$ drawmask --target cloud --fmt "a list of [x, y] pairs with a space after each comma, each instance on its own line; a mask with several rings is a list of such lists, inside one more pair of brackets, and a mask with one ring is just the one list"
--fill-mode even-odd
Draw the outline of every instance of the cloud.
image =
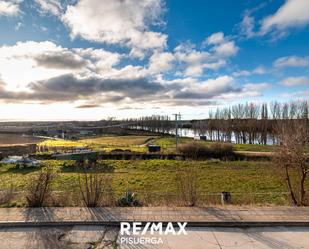
[[223, 32], [218, 32], [216, 33], [215, 33], [211, 35], [206, 39], [205, 44], [210, 45], [214, 45], [223, 43], [225, 41], [224, 34]]
[[149, 62], [149, 70], [150, 72], [155, 74], [158, 73], [166, 72], [172, 69], [173, 67], [173, 63], [175, 62], [175, 58], [173, 54], [168, 52], [162, 52], [158, 53], [155, 53], [150, 57]]
[[[180, 44], [172, 52], [155, 51], [144, 65], [132, 65], [127, 61], [129, 55], [110, 52], [103, 49], [89, 48], [65, 48], [52, 42], [20, 42], [14, 45], [0, 47], [0, 73], [3, 80], [1, 84], [0, 98], [1, 102], [20, 103], [35, 103], [46, 104], [59, 102], [72, 104], [79, 108], [88, 108], [102, 106], [111, 106], [119, 108], [130, 105], [134, 108], [139, 105], [157, 107], [182, 105], [199, 106], [208, 105], [226, 97], [225, 96], [232, 93], [237, 94], [248, 94], [242, 87], [236, 87], [233, 77], [227, 75], [200, 81], [199, 76], [203, 74], [204, 70], [216, 70], [226, 64], [230, 54], [218, 54], [213, 48], [231, 41], [223, 36], [224, 40], [212, 45], [208, 48], [199, 49], [191, 43]], [[174, 78], [178, 71], [182, 72], [180, 79]], [[172, 81], [168, 76], [173, 74]]]
[[99, 49], [89, 48], [84, 49], [79, 48], [81, 49], [73, 49], [74, 53], [75, 53], [84, 58], [88, 58], [93, 63], [92, 67], [96, 72], [101, 73], [107, 73], [111, 71], [112, 71], [113, 66], [117, 65], [120, 61], [123, 56], [122, 54], [107, 51], [103, 49]]
[[19, 6], [19, 2], [13, 1], [0, 1], [0, 16], [16, 16], [18, 15], [20, 11]]
[[263, 66], [259, 66], [254, 69], [250, 71], [248, 70], [243, 70], [234, 72], [232, 75], [235, 77], [249, 76], [254, 75], [262, 75], [267, 73], [267, 71]]
[[[215, 100], [210, 100], [194, 99], [196, 100], [188, 99], [173, 99], [171, 100], [162, 100], [161, 103], [162, 104], [165, 106], [170, 107], [178, 107], [176, 108], [183, 107], [192, 107], [209, 106], [213, 106], [218, 104], [219, 103]], [[160, 109], [159, 107], [158, 109]]]
[[196, 50], [193, 44], [187, 44], [189, 43], [185, 44], [181, 44], [174, 49], [174, 55], [179, 65], [180, 70], [181, 70], [183, 75], [197, 77], [203, 74], [204, 70], [204, 65], [205, 63], [209, 63], [213, 61], [209, 52], [207, 51], [200, 51]]
[[243, 90], [246, 91], [257, 92], [257, 91], [259, 92], [263, 90], [269, 89], [271, 86], [271, 84], [267, 83], [247, 83], [246, 85], [245, 83]]
[[194, 102], [199, 101], [203, 99], [207, 99], [212, 102], [216, 102], [236, 99], [250, 97], [259, 97], [263, 95], [263, 92], [271, 87], [271, 84], [267, 83], [249, 83], [244, 85], [240, 87], [235, 86], [235, 82], [233, 77], [225, 75], [226, 76], [221, 76], [214, 79], [210, 79], [203, 82], [193, 83], [186, 89], [179, 91], [175, 96], [176, 99], [189, 99]]
[[23, 23], [19, 22], [15, 25], [14, 29], [17, 31], [18, 31], [25, 25]]
[[119, 63], [121, 56], [120, 54], [106, 51], [102, 49], [86, 48], [87, 49], [79, 48], [65, 48], [52, 42], [40, 42], [28, 41], [26, 42], [18, 42], [17, 44], [10, 46], [0, 46], [0, 73], [3, 79], [11, 90], [17, 90], [17, 88], [25, 89], [30, 81], [31, 82], [42, 80], [70, 73], [83, 74], [105, 74], [113, 72], [113, 67]]
[[251, 38], [255, 36], [256, 36], [256, 34], [254, 30], [255, 26], [255, 21], [254, 17], [250, 16], [249, 13], [246, 13], [244, 16], [242, 21], [239, 25], [239, 29], [241, 34], [245, 36], [247, 38]]
[[39, 6], [42, 13], [50, 13], [56, 16], [60, 16], [62, 8], [60, 0], [34, 0], [37, 5], [38, 3], [38, 7]]
[[301, 86], [299, 85], [305, 86], [309, 86], [309, 78], [307, 77], [287, 77], [289, 78], [285, 78], [282, 82], [283, 85], [286, 86], [290, 87], [297, 86]]
[[252, 72], [247, 70], [243, 70], [234, 72], [233, 73], [232, 75], [235, 77], [248, 76], [252, 75]]
[[40, 54], [34, 57], [34, 60], [37, 62], [38, 66], [45, 67], [45, 68], [64, 69], [80, 69], [87, 66], [88, 65], [88, 61], [78, 55], [74, 54], [73, 52], [67, 51], [60, 51], [58, 52], [48, 53], [48, 52]]
[[175, 98], [186, 99], [197, 99], [210, 98], [217, 97], [222, 94], [228, 92], [239, 91], [233, 86], [234, 80], [232, 77], [228, 76], [221, 76], [214, 79], [210, 79], [203, 82], [195, 83], [192, 84], [188, 87], [178, 92], [175, 96]]
[[259, 66], [255, 68], [252, 72], [254, 74], [262, 75], [267, 73], [267, 69], [266, 68], [262, 66]]
[[5, 86], [5, 83], [2, 79], [0, 74], [0, 90], [3, 90]]
[[[234, 87], [234, 79], [229, 76], [222, 76], [204, 81], [199, 82], [192, 78], [175, 80], [169, 82], [165, 81], [156, 81], [149, 78], [107, 78], [103, 78], [98, 75], [94, 76], [78, 76], [71, 74], [67, 74], [59, 76], [29, 83], [26, 90], [20, 91], [13, 91], [5, 89], [5, 84], [0, 83], [0, 101], [8, 103], [36, 103], [45, 104], [62, 102], [78, 104], [76, 108], [90, 108], [109, 105], [120, 107], [124, 105], [132, 105], [132, 107], [139, 105], [161, 106], [175, 106], [179, 105], [184, 106], [201, 106], [213, 104], [221, 99], [227, 99], [228, 94], [248, 95], [249, 91], [253, 92], [253, 87], [246, 86], [246, 88], [238, 87]], [[263, 87], [254, 89], [257, 91]]]
[[285, 98], [290, 98], [294, 99], [297, 98], [297, 100], [301, 100], [308, 101], [309, 93], [309, 91], [296, 91], [298, 92], [294, 92], [284, 93], [280, 95]]
[[276, 13], [267, 17], [262, 20], [261, 25], [260, 33], [263, 35], [272, 31], [279, 31], [279, 33], [284, 32], [287, 28], [301, 27], [309, 24], [309, 1], [305, 0], [286, 0], [284, 4], [278, 9]]
[[291, 56], [286, 56], [288, 57], [283, 57], [279, 58], [273, 63], [276, 68], [291, 67], [305, 67], [309, 66], [309, 57], [305, 57]]
[[243, 87], [238, 88], [238, 91], [231, 91], [227, 93], [223, 93], [221, 96], [223, 100], [232, 100], [244, 98], [252, 98], [259, 97], [263, 96], [263, 91], [267, 90], [267, 89], [271, 88], [271, 84], [267, 83], [248, 83], [242, 86]]
[[101, 106], [100, 104], [86, 104], [82, 105], [76, 106], [76, 108], [83, 109], [97, 108]]
[[35, 82], [29, 85], [30, 90], [42, 94], [48, 94], [54, 95], [58, 94], [68, 96], [68, 99], [75, 98], [97, 94], [111, 92], [121, 93], [128, 97], [134, 98], [139, 97], [142, 95], [151, 95], [157, 92], [163, 88], [159, 83], [151, 82], [145, 78], [131, 79], [132, 80], [124, 79], [103, 79], [99, 77], [90, 77], [78, 78], [72, 74], [68, 74], [46, 80]]
[[217, 70], [227, 64], [227, 59], [232, 56], [238, 53], [238, 48], [235, 44], [235, 42], [224, 36], [223, 32], [219, 32], [213, 34], [206, 38], [202, 45], [202, 49], [197, 49], [195, 45], [189, 42], [178, 45], [174, 50], [174, 55], [178, 63], [179, 71], [185, 76], [194, 77], [198, 77], [203, 74], [205, 69], [213, 70]]
[[239, 49], [235, 44], [235, 42], [233, 41], [226, 41], [218, 45], [213, 49], [218, 56], [227, 57], [231, 56], [236, 55]]
[[160, 0], [141, 0], [137, 1], [131, 0], [105, 0], [103, 5], [101, 0], [80, 0], [74, 5], [68, 5], [65, 13], [61, 19], [70, 29], [72, 37], [80, 37], [87, 40], [109, 44], [114, 44], [131, 48], [131, 55], [136, 57], [143, 58], [146, 51], [151, 50], [162, 50], [166, 47], [167, 39], [167, 35], [149, 30], [152, 26], [162, 24], [161, 18], [163, 10], [163, 2]]
[[237, 54], [237, 53], [239, 49], [235, 44], [234, 40], [233, 42], [229, 37], [224, 36], [224, 33], [222, 32], [217, 32], [219, 33], [215, 33], [206, 38], [206, 39], [203, 44], [206, 45], [213, 45], [212, 51], [218, 56], [221, 57], [229, 57], [234, 55]]
[[61, 102], [73, 102], [83, 100], [92, 100], [96, 96], [99, 100], [104, 99], [112, 102], [119, 101], [125, 98], [137, 99], [154, 95], [165, 88], [160, 84], [155, 82], [151, 82], [147, 79], [143, 78], [131, 79], [105, 79], [98, 77], [91, 76], [85, 77], [77, 77], [72, 74], [67, 74], [45, 80], [30, 83], [28, 86], [28, 91], [21, 91], [17, 92], [1, 90], [0, 99], [9, 101], [13, 100], [17, 102], [28, 101], [39, 101], [40, 103]]

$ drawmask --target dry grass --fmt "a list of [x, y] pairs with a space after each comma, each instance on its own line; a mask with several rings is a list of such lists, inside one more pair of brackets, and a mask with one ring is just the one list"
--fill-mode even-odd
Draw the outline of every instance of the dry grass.
[[122, 147], [129, 146], [139, 146], [144, 144], [149, 140], [153, 138], [154, 137], [148, 136], [110, 136], [106, 137], [99, 137], [87, 139], [80, 140], [81, 143], [84, 143], [89, 145], [93, 144], [95, 145], [97, 144], [107, 146], [118, 146]]
[[59, 139], [50, 139], [45, 141], [44, 141], [39, 144], [39, 146], [54, 147], [75, 147], [84, 146], [85, 144], [81, 143], [83, 142], [67, 140]]
[[74, 147], [86, 147], [90, 148], [94, 150], [100, 150], [111, 151], [116, 149], [129, 150], [139, 152], [146, 152], [146, 143], [156, 137], [146, 136], [102, 136], [100, 137], [95, 137], [91, 138], [83, 139], [77, 141], [58, 139], [51, 139], [40, 143], [39, 146], [46, 147], [52, 150], [58, 149], [62, 150], [71, 149]]

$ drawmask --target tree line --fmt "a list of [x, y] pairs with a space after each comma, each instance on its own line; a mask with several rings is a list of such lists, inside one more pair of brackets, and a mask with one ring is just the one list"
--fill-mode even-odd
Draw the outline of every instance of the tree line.
[[[206, 136], [207, 140], [225, 142], [232, 142], [246, 144], [280, 144], [278, 130], [278, 126], [281, 126], [291, 120], [298, 122], [306, 121], [308, 124], [309, 116], [309, 101], [295, 101], [282, 103], [278, 102], [264, 103], [259, 104], [255, 103], [250, 103], [236, 104], [228, 107], [218, 108], [215, 110], [210, 110], [207, 118], [202, 120], [195, 120], [178, 122], [178, 128], [189, 128], [193, 130], [196, 135], [201, 135]], [[130, 129], [136, 129], [164, 134], [172, 134], [175, 130], [175, 121], [167, 115], [155, 115], [123, 120], [124, 124], [127, 124]]]
[[125, 123], [127, 123], [129, 128], [131, 129], [147, 131], [156, 133], [165, 134], [169, 134], [172, 132], [175, 127], [175, 125], [168, 115], [153, 115], [151, 116], [146, 116], [138, 118], [133, 118], [124, 120]]
[[280, 126], [284, 125], [294, 119], [296, 123], [305, 121], [308, 124], [309, 115], [309, 108], [308, 101], [298, 101], [296, 102], [289, 102], [283, 103], [275, 102], [258, 104], [252, 103], [239, 104], [230, 106], [231, 107], [218, 108], [209, 112], [209, 118], [204, 120], [195, 121], [192, 125], [193, 130], [198, 134], [207, 135], [208, 140], [223, 141], [233, 141], [237, 143], [250, 144], [258, 143], [259, 144], [276, 144], [280, 143], [278, 130]]

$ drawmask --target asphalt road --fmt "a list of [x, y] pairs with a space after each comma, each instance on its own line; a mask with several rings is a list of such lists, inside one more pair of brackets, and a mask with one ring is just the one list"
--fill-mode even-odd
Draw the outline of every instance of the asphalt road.
[[45, 248], [49, 249], [58, 248], [86, 249], [91, 248], [120, 248], [127, 249], [136, 248], [140, 249], [144, 248], [189, 249], [228, 249], [239, 248], [248, 249], [273, 248], [288, 249], [309, 248], [309, 227], [267, 227], [245, 228], [226, 228], [222, 227], [218, 228], [213, 227], [211, 228], [203, 227], [187, 228], [187, 235], [152, 235], [148, 234], [132, 237], [131, 239], [135, 238], [135, 241], [140, 242], [141, 237], [148, 239], [154, 238], [151, 243], [141, 244], [142, 243], [133, 244], [125, 240], [129, 237], [119, 235], [119, 229], [114, 227], [94, 226], [69, 226], [67, 227], [40, 227], [0, 228], [0, 248], [29, 249], [36, 248], [40, 249]]

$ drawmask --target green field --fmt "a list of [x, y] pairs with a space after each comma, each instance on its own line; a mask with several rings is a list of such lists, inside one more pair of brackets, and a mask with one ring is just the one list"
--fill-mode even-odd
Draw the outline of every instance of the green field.
[[[195, 161], [155, 160], [115, 161], [99, 161], [100, 173], [113, 179], [113, 197], [118, 200], [128, 190], [132, 190], [144, 205], [179, 205], [179, 192], [177, 175], [189, 172], [196, 172], [196, 179], [198, 198], [198, 205], [210, 205], [220, 203], [220, 192], [227, 191], [232, 193], [233, 204], [273, 204], [278, 205], [289, 204], [289, 196], [282, 176], [277, 168], [269, 162], [243, 161], [232, 161], [224, 162], [219, 160]], [[41, 146], [65, 148], [84, 147], [99, 151], [109, 151], [117, 149], [139, 152], [147, 152], [147, 144], [159, 144], [163, 153], [176, 153], [175, 137], [171, 136], [102, 136], [87, 138], [76, 141], [60, 140], [47, 140], [41, 143]], [[55, 191], [64, 195], [67, 202], [59, 205], [80, 205], [72, 200], [73, 196], [78, 196], [78, 178], [81, 174], [71, 161], [44, 161], [43, 166], [51, 166], [59, 175], [52, 186]], [[27, 184], [39, 169], [31, 168], [19, 170], [15, 169], [13, 165], [1, 165], [0, 170], [0, 189], [6, 189], [11, 186], [18, 191], [24, 191]], [[244, 151], [267, 152], [275, 150], [273, 146], [233, 144], [234, 151]], [[20, 195], [12, 205], [25, 205], [25, 200]], [[179, 144], [185, 144], [195, 141], [191, 138], [180, 138]], [[213, 143], [205, 141], [196, 141], [209, 146]]]
[[[208, 205], [220, 202], [220, 193], [223, 191], [228, 191], [232, 193], [234, 204], [289, 204], [288, 195], [281, 193], [287, 191], [281, 176], [276, 168], [272, 166], [269, 162], [248, 162], [242, 161], [224, 162], [216, 160], [208, 161], [181, 161], [159, 160], [143, 160], [139, 161], [100, 161], [101, 168], [101, 172], [107, 176], [113, 177], [113, 190], [116, 198], [118, 198], [127, 190], [133, 190], [145, 205], [171, 205], [177, 196], [177, 184], [176, 177], [177, 173], [196, 170], [197, 174], [197, 188], [199, 195], [200, 205]], [[67, 201], [72, 196], [78, 193], [77, 181], [79, 173], [73, 165], [73, 162], [45, 161], [44, 166], [50, 165], [58, 172], [58, 176], [55, 181], [53, 187], [55, 191], [64, 191]], [[31, 181], [31, 177], [38, 172], [39, 169], [31, 168], [18, 170], [12, 165], [2, 165], [0, 168], [0, 189], [7, 189], [12, 186], [15, 191], [22, 191], [26, 189], [27, 182]], [[25, 205], [25, 200], [21, 197], [10, 205]], [[149, 203], [146, 203], [145, 196], [151, 196]], [[74, 205], [71, 202], [64, 205]], [[309, 184], [307, 180], [307, 188]]]

